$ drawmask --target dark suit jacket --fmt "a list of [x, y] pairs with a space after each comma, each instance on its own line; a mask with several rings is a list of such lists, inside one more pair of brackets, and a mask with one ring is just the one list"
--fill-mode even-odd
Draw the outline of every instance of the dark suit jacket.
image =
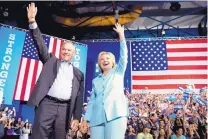
[[[36, 44], [39, 57], [43, 64], [43, 68], [35, 86], [30, 97], [28, 101], [28, 105], [31, 106], [38, 107], [41, 102], [46, 95], [53, 84], [54, 81], [57, 75], [60, 64], [61, 61], [56, 57], [49, 53], [44, 41], [41, 33], [38, 27], [37, 29], [31, 30], [31, 32], [34, 40]], [[72, 116], [73, 116], [73, 119], [76, 119], [80, 121], [81, 117], [83, 101], [84, 81], [84, 77], [82, 72], [76, 68], [74, 66], [73, 68], [73, 72], [74, 74], [72, 82], [71, 102], [70, 106], [69, 115], [69, 123]]]

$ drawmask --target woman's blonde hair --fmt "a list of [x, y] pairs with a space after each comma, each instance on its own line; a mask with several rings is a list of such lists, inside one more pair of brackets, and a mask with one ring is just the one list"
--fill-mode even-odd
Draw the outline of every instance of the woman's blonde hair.
[[100, 64], [100, 60], [99, 62], [101, 56], [104, 55], [109, 55], [112, 61], [113, 65], [112, 69], [114, 67], [116, 63], [115, 62], [115, 57], [111, 52], [107, 52], [103, 51], [99, 53], [98, 58], [98, 65], [102, 73], [103, 73], [103, 71]]

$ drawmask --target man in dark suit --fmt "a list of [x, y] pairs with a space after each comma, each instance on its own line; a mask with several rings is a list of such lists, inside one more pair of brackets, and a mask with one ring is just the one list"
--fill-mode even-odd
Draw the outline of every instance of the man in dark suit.
[[[65, 139], [67, 130], [69, 129], [71, 124], [72, 132], [78, 129], [79, 122], [81, 118], [83, 100], [84, 82], [84, 78], [83, 73], [76, 68], [71, 64], [72, 58], [75, 54], [76, 50], [74, 45], [70, 42], [65, 42], [61, 47], [60, 53], [61, 59], [59, 59], [48, 52], [47, 48], [43, 39], [40, 31], [38, 27], [35, 19], [37, 12], [37, 8], [33, 2], [27, 8], [27, 10], [29, 25], [34, 40], [36, 44], [39, 57], [44, 66], [31, 95], [28, 101], [28, 105], [35, 107], [35, 118], [32, 133], [31, 139], [48, 139], [51, 133], [55, 139]], [[71, 117], [73, 117], [73, 121], [71, 122]]]

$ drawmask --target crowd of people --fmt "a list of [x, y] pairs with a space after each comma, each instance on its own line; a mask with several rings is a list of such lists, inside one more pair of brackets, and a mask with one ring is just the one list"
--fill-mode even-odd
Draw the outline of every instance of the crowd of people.
[[170, 139], [168, 138], [175, 139], [179, 138], [182, 139], [203, 139], [207, 138], [207, 106], [206, 108], [207, 97], [206, 96], [207, 90], [202, 88], [200, 92], [196, 92], [188, 88], [182, 90], [178, 88], [177, 92], [170, 94], [155, 94], [147, 93], [148, 91], [144, 94], [138, 93], [128, 95], [129, 105], [130, 117], [128, 121], [128, 128], [126, 134], [126, 139], [144, 139], [142, 138], [149, 139], [153, 138], [156, 139]]
[[[126, 132], [125, 139], [203, 139], [207, 138], [207, 109], [206, 105], [207, 99], [207, 89], [203, 89], [203, 90], [199, 92], [189, 91], [189, 94], [187, 96], [187, 89], [182, 90], [184, 91], [178, 90], [177, 92], [169, 94], [160, 94], [142, 93], [138, 93], [128, 94], [127, 96], [129, 103], [129, 115], [127, 128]], [[90, 139], [90, 130], [89, 132], [90, 126], [83, 128], [72, 134], [72, 136], [69, 136], [69, 139]], [[87, 108], [87, 104], [84, 104], [84, 108], [83, 115]]]
[[5, 139], [15, 138], [20, 139], [28, 139], [32, 132], [32, 123], [28, 123], [30, 122], [28, 120], [22, 121], [24, 120], [20, 117], [15, 116], [17, 115], [15, 108], [16, 107], [11, 108], [7, 107], [2, 107], [1, 111], [0, 112], [0, 138]]
[[[207, 89], [197, 92], [189, 91], [188, 96], [185, 91], [178, 90], [177, 92], [170, 94], [152, 94], [147, 91], [144, 93], [136, 93], [125, 95], [129, 103], [129, 115], [127, 128], [125, 138], [126, 139], [174, 139], [178, 138], [183, 139], [203, 139], [207, 138], [207, 109], [206, 105], [207, 99]], [[0, 112], [0, 122], [1, 128], [0, 133], [0, 137], [7, 138], [11, 138], [11, 136], [15, 136], [21, 139], [28, 139], [32, 132], [32, 124], [27, 121], [29, 120], [23, 121], [20, 117], [16, 117], [16, 111], [14, 107], [12, 108], [4, 107]], [[67, 135], [67, 139], [90, 139], [90, 126], [80, 127], [84, 125], [82, 125], [81, 123], [77, 132], [70, 130]], [[87, 109], [87, 103], [83, 103], [83, 111], [82, 120], [84, 117], [84, 115]]]

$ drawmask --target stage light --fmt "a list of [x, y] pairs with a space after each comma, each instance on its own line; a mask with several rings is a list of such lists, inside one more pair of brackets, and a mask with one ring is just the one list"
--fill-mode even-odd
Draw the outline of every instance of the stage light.
[[72, 40], [75, 40], [75, 36], [74, 37], [73, 35]]
[[162, 30], [161, 34], [162, 34], [163, 37], [166, 33], [165, 30]]
[[6, 11], [4, 11], [3, 14], [4, 17], [8, 17], [9, 15], [10, 14]]
[[9, 15], [9, 9], [8, 8], [0, 7], [0, 11], [3, 16], [3, 17], [7, 18]]
[[173, 11], [178, 11], [181, 7], [182, 6], [178, 3], [180, 2], [171, 2], [170, 10]]

